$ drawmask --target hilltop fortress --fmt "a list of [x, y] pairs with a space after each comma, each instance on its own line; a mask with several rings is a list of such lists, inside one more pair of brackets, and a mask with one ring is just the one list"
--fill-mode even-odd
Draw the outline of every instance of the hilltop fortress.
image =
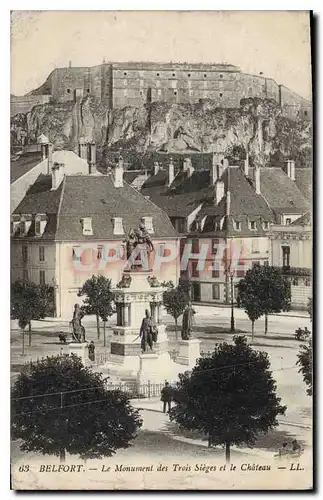
[[75, 67], [59, 68], [53, 70], [43, 85], [24, 96], [11, 96], [11, 115], [28, 112], [36, 105], [51, 102], [58, 102], [77, 101], [88, 95], [92, 96], [100, 100], [104, 106], [110, 109], [121, 108], [128, 106], [137, 107], [151, 102], [160, 101], [174, 104], [179, 103], [194, 103], [202, 99], [209, 99], [215, 102], [218, 107], [229, 108], [238, 108], [242, 98], [255, 97], [273, 99], [280, 105], [284, 114], [292, 119], [311, 119], [312, 110], [312, 103], [270, 78], [261, 75], [254, 75], [242, 73], [239, 67], [229, 64], [152, 63], [147, 62], [109, 63], [104, 62], [100, 65], [92, 67]]

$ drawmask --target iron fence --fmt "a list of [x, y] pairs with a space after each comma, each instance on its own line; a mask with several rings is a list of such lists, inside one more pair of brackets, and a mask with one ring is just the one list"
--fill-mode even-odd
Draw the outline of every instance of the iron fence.
[[127, 382], [114, 383], [108, 382], [106, 384], [107, 389], [112, 391], [117, 390], [127, 393], [132, 398], [148, 398], [159, 397], [161, 396], [161, 392], [165, 384], [163, 383], [153, 383], [149, 381], [143, 384], [139, 384], [135, 381], [131, 381]]

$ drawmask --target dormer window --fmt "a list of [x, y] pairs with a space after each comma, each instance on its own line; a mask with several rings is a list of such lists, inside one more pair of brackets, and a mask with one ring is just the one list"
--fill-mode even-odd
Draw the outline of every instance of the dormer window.
[[269, 222], [268, 221], [264, 221], [263, 224], [263, 228], [264, 230], [268, 230], [269, 228]]
[[47, 219], [46, 214], [37, 214], [35, 217], [35, 235], [37, 236], [41, 236], [44, 232], [47, 221]]
[[32, 220], [32, 216], [27, 214], [22, 214], [21, 217], [19, 226], [20, 228], [20, 235], [23, 236], [27, 235], [28, 232], [30, 228]]
[[92, 218], [88, 217], [84, 218], [82, 218], [81, 221], [83, 229], [83, 235], [93, 235], [92, 224]]
[[124, 233], [123, 223], [123, 219], [120, 217], [116, 217], [112, 219], [113, 223], [113, 234], [116, 235], [123, 235]]
[[249, 228], [250, 230], [255, 231], [257, 230], [257, 226], [256, 221], [249, 221]]
[[153, 223], [152, 221], [152, 217], [143, 217], [142, 220], [144, 224], [146, 229], [150, 234], [154, 233]]
[[11, 221], [11, 235], [14, 236], [20, 226], [20, 216], [18, 215], [13, 215]]
[[20, 233], [21, 235], [25, 235], [26, 233], [26, 222], [25, 220], [21, 220], [20, 225]]
[[239, 221], [234, 221], [234, 229], [237, 231], [241, 231], [241, 222]]

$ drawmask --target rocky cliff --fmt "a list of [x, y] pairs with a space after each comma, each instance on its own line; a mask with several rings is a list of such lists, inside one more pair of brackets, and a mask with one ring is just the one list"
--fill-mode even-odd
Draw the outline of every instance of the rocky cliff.
[[76, 150], [78, 139], [82, 137], [96, 142], [101, 164], [104, 165], [110, 152], [123, 150], [141, 160], [148, 159], [156, 151], [175, 154], [195, 153], [222, 152], [234, 159], [242, 156], [247, 148], [252, 163], [265, 164], [269, 162], [279, 163], [285, 158], [294, 158], [298, 166], [310, 166], [312, 153], [311, 140], [311, 123], [303, 120], [292, 121], [284, 116], [275, 101], [256, 98], [242, 99], [239, 109], [218, 109], [212, 101], [204, 100], [194, 104], [182, 104], [154, 103], [137, 108], [131, 107], [114, 110], [105, 109], [99, 101], [92, 97], [86, 97], [81, 102], [55, 103], [36, 106], [26, 115], [19, 114], [12, 118], [11, 137], [13, 146], [20, 146], [23, 135], [33, 142], [42, 133], [48, 136], [57, 149], [67, 148]]

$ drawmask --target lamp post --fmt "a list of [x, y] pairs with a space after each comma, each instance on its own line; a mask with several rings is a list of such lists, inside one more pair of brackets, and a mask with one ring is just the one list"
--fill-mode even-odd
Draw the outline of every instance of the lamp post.
[[227, 278], [230, 279], [230, 283], [231, 301], [230, 299], [231, 307], [231, 317], [230, 328], [230, 332], [233, 333], [235, 332], [235, 328], [234, 309], [234, 286], [233, 282], [234, 276], [234, 270], [231, 270], [231, 267], [229, 266], [226, 271]]

